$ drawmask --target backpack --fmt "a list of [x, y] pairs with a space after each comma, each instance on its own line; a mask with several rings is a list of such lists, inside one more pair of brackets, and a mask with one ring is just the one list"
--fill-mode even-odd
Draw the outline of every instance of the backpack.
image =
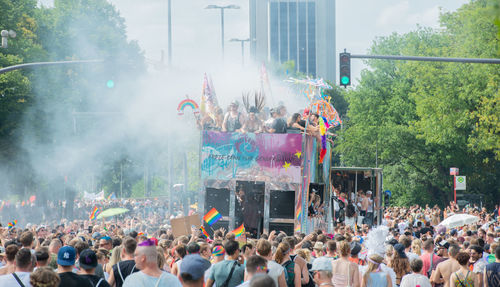
[[288, 287], [293, 287], [295, 286], [294, 281], [295, 274], [294, 273], [295, 262], [294, 262], [290, 260], [282, 264], [285, 270], [285, 274], [286, 282]]
[[314, 278], [313, 280], [313, 275], [312, 271], [309, 270], [312, 268], [312, 264], [308, 263], [307, 264], [308, 274], [309, 278], [309, 282], [306, 284], [301, 284], [302, 287], [315, 287]]

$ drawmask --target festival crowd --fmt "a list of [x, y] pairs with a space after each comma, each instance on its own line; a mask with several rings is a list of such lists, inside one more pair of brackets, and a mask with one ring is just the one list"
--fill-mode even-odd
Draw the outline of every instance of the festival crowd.
[[[315, 230], [308, 234], [301, 233], [289, 234], [274, 230], [251, 239], [248, 233], [238, 234], [221, 229], [213, 230], [211, 235], [193, 226], [190, 235], [174, 236], [171, 227], [166, 223], [170, 217], [166, 208], [159, 212], [158, 207], [150, 201], [151, 210], [148, 214], [137, 208], [131, 213], [113, 217], [109, 220], [74, 219], [56, 223], [52, 221], [41, 224], [21, 224], [9, 223], [7, 227], [0, 227], [0, 286], [38, 286], [42, 287], [61, 286], [126, 286], [203, 286], [212, 287], [259, 286], [294, 287], [306, 286], [369, 287], [472, 287], [500, 287], [500, 227], [498, 223], [498, 207], [492, 214], [475, 205], [460, 209], [453, 204], [442, 210], [437, 207], [389, 207], [385, 209], [383, 223], [377, 226], [347, 220], [336, 224], [331, 234], [323, 230]], [[477, 219], [474, 223], [448, 228], [438, 223], [455, 214], [475, 215]]]
[[198, 123], [199, 127], [205, 130], [212, 130], [226, 132], [259, 133], [295, 133], [304, 132], [307, 124], [307, 131], [310, 135], [319, 136], [320, 126], [320, 115], [311, 112], [307, 109], [289, 115], [286, 106], [281, 104], [274, 108], [270, 108], [265, 107], [262, 99], [259, 94], [255, 94], [255, 100], [256, 104], [252, 106], [248, 103], [249, 99], [245, 100], [245, 109], [240, 109], [239, 101], [233, 101], [229, 106], [226, 113], [218, 106], [213, 109], [213, 113], [207, 113], [203, 114]]

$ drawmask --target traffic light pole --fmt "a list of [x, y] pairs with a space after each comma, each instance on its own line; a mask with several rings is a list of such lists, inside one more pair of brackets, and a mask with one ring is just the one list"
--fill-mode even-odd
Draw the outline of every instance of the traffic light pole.
[[430, 57], [408, 56], [404, 56], [382, 55], [361, 55], [351, 54], [349, 58], [373, 59], [396, 60], [419, 61], [442, 62], [453, 62], [468, 63], [491, 64], [500, 64], [500, 59], [484, 58], [458, 58], [436, 57]]
[[20, 69], [38, 67], [47, 66], [64, 65], [85, 64], [101, 63], [105, 61], [103, 60], [76, 60], [74, 61], [67, 61], [45, 62], [40, 62], [30, 63], [15, 65], [3, 68], [0, 69], [0, 74], [6, 73], [11, 71]]
[[345, 48], [344, 51], [339, 54], [339, 67], [340, 85], [346, 87], [351, 85], [351, 71], [350, 62], [351, 58], [362, 59], [371, 59], [394, 60], [416, 61], [439, 62], [454, 62], [463, 63], [486, 64], [500, 64], [500, 59], [486, 58], [459, 58], [437, 57], [404, 56], [388, 55], [357, 55], [348, 53]]

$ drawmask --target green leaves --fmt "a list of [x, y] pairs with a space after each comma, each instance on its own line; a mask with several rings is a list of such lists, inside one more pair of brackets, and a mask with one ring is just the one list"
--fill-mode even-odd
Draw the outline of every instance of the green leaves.
[[[499, 192], [500, 128], [499, 88], [500, 82], [500, 65], [488, 65], [432, 62], [416, 62], [369, 60], [371, 71], [363, 71], [359, 86], [348, 94], [349, 109], [347, 127], [336, 150], [343, 156], [346, 165], [365, 166], [374, 166], [376, 161], [384, 168], [384, 188], [392, 190], [397, 204], [440, 202], [444, 204], [452, 198], [452, 183], [448, 173], [449, 167], [458, 166], [462, 174], [468, 176], [468, 192], [488, 194], [492, 198]], [[485, 5], [485, 1], [475, 1], [465, 5], [456, 12], [443, 14], [441, 18], [443, 29], [436, 31], [424, 28], [402, 35], [395, 34], [376, 40], [371, 49], [372, 54], [453, 57], [481, 57], [495, 58], [498, 39], [497, 28], [492, 21], [493, 6]]]

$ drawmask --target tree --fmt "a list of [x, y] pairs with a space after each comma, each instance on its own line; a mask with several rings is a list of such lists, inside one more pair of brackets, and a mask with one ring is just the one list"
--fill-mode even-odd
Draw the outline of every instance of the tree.
[[[443, 204], [452, 198], [452, 183], [448, 171], [451, 166], [460, 167], [461, 173], [468, 176], [469, 192], [484, 194], [493, 199], [499, 192], [499, 162], [500, 144], [498, 98], [500, 69], [497, 65], [486, 65], [370, 60], [371, 71], [363, 71], [359, 85], [347, 95], [349, 104], [348, 119], [337, 150], [348, 164], [374, 166], [376, 162], [384, 169], [384, 188], [393, 191], [396, 204], [428, 203], [437, 202]], [[496, 57], [497, 29], [490, 16], [493, 8], [484, 1], [474, 1], [453, 12], [441, 15], [442, 30], [421, 29], [402, 35], [395, 34], [377, 39], [370, 50], [374, 54], [456, 57]]]

